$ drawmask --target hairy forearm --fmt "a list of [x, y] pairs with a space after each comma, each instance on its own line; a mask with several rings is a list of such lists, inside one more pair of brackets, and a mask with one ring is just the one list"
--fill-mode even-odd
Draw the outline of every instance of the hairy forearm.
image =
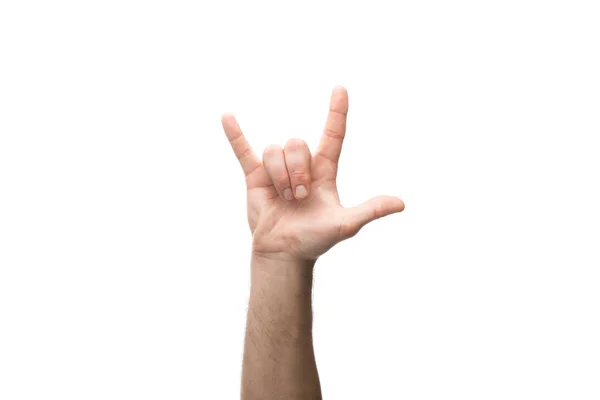
[[252, 256], [251, 271], [251, 290], [248, 311], [242, 377], [242, 400], [267, 399], [321, 399], [321, 394], [312, 341], [312, 321], [311, 298], [313, 269], [314, 263], [308, 262], [287, 261], [256, 255]]

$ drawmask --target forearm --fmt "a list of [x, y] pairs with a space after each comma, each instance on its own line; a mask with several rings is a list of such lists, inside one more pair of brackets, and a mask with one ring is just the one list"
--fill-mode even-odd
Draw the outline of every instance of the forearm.
[[242, 400], [267, 399], [321, 399], [321, 394], [312, 341], [312, 321], [311, 298], [313, 269], [314, 263], [285, 261], [253, 255], [251, 266], [251, 290], [248, 311], [242, 377]]

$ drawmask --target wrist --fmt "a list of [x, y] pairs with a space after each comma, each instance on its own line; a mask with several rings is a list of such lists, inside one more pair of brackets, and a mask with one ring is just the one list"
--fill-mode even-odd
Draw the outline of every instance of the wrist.
[[288, 255], [284, 253], [264, 253], [253, 251], [251, 259], [251, 269], [252, 281], [255, 281], [256, 279], [267, 280], [307, 282], [311, 285], [315, 260], [300, 260]]
[[281, 262], [296, 264], [310, 265], [314, 266], [318, 256], [312, 254], [304, 249], [296, 248], [292, 249], [292, 247], [304, 247], [297, 244], [293, 246], [282, 239], [275, 237], [272, 235], [259, 235], [255, 233], [253, 234], [252, 245], [252, 255], [264, 260], [271, 260]]
[[265, 252], [254, 249], [252, 251], [252, 265], [256, 264], [267, 268], [272, 267], [279, 266], [279, 268], [302, 269], [313, 269], [317, 260], [302, 259], [285, 252]]

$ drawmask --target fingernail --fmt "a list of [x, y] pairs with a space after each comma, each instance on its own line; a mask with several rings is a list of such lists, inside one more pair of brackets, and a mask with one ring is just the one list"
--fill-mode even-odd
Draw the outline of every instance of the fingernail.
[[283, 193], [285, 199], [288, 200], [292, 200], [293, 198], [292, 190], [290, 188], [286, 188]]
[[296, 198], [300, 199], [306, 197], [308, 193], [306, 187], [303, 185], [298, 185], [296, 188]]

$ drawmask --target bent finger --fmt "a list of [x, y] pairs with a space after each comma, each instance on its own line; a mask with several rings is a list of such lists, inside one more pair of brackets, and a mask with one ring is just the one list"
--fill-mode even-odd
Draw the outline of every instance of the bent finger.
[[293, 200], [293, 195], [291, 190], [289, 177], [285, 162], [284, 151], [279, 145], [270, 145], [265, 150], [263, 154], [263, 164], [267, 173], [269, 176], [277, 192], [282, 199], [289, 200]]
[[311, 180], [310, 173], [310, 163], [311, 157], [309, 148], [305, 141], [298, 139], [291, 139], [286, 143], [284, 151], [285, 160], [292, 190], [296, 199], [302, 199], [307, 197], [310, 191], [310, 184]]

